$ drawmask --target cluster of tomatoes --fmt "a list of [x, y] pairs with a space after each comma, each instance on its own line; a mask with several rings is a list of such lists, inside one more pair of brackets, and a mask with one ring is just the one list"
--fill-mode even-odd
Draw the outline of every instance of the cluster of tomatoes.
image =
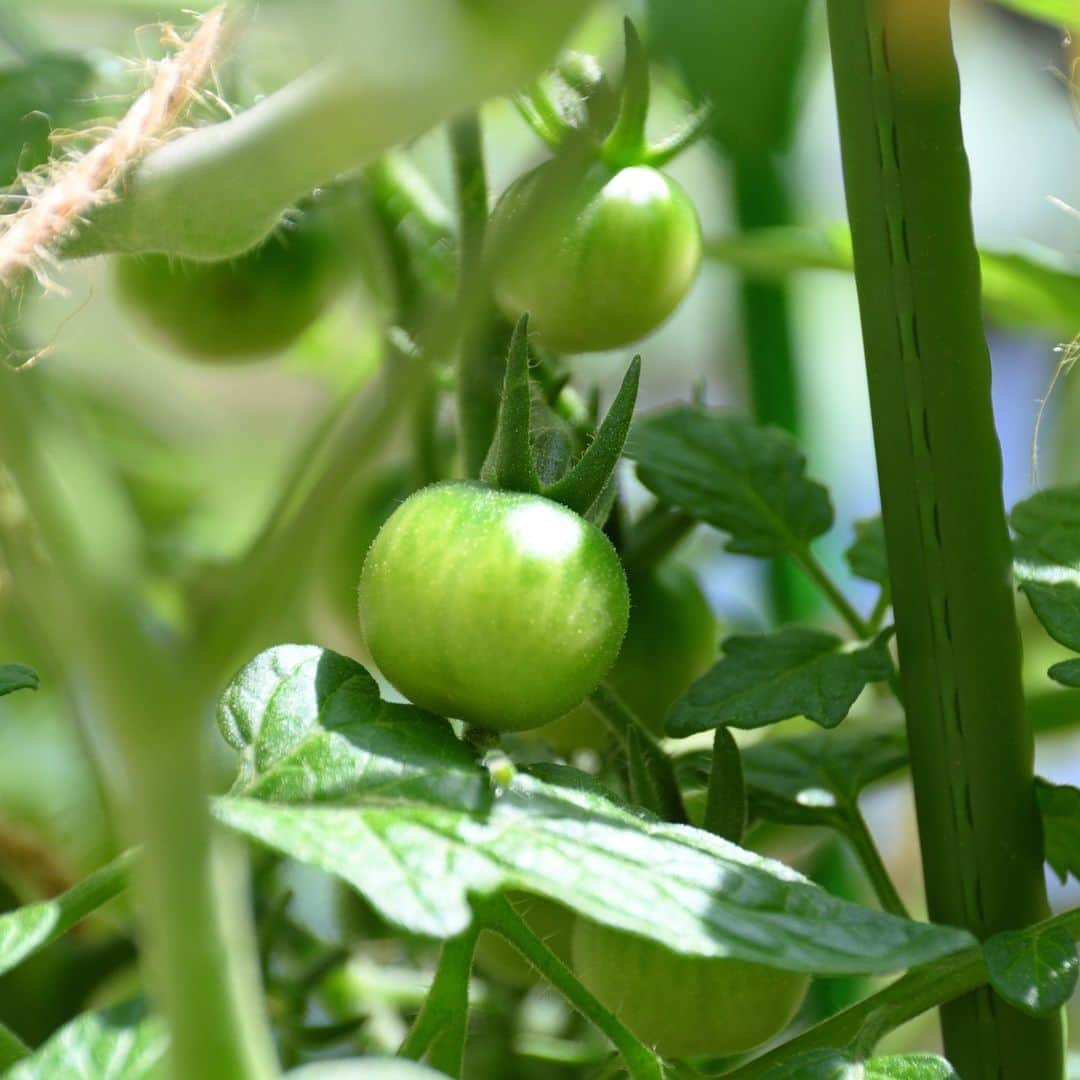
[[[567, 507], [537, 494], [506, 491], [468, 480], [449, 480], [426, 487], [378, 513], [385, 519], [367, 551], [359, 578], [359, 612], [366, 649], [389, 682], [415, 705], [494, 733], [527, 732], [561, 753], [605, 747], [608, 731], [586, 702], [603, 678], [657, 736], [669, 706], [715, 658], [717, 627], [694, 576], [676, 564], [625, 571], [618, 552], [601, 529]], [[488, 251], [493, 297], [508, 318], [528, 312], [534, 342], [559, 354], [618, 349], [654, 331], [679, 305], [696, 277], [702, 249], [699, 221], [690, 198], [674, 180], [644, 161], [611, 161], [596, 142], [596, 151], [556, 156], [511, 184], [488, 223]], [[122, 299], [175, 348], [198, 359], [241, 360], [283, 350], [317, 319], [348, 278], [348, 262], [332, 218], [315, 202], [303, 206], [260, 247], [230, 262], [200, 263], [155, 255], [118, 258], [115, 278]], [[526, 920], [636, 1034], [668, 1057], [739, 1052], [766, 1040], [789, 1021], [805, 993], [806, 977], [736, 960], [692, 957], [578, 918], [550, 900], [516, 897]], [[502, 943], [482, 940], [477, 961], [494, 975], [520, 985], [532, 979], [531, 970]]]

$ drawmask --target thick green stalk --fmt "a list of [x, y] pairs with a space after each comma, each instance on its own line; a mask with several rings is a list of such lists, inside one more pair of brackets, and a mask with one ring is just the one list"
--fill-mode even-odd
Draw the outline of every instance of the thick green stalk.
[[0, 1069], [8, 1069], [30, 1054], [32, 1050], [21, 1039], [4, 1024], [0, 1022]]
[[[797, 436], [800, 428], [799, 385], [792, 340], [787, 284], [741, 276], [739, 294], [742, 317], [742, 327], [754, 416], [759, 422], [777, 426]], [[772, 152], [748, 150], [732, 154], [734, 203], [740, 234], [791, 223], [790, 195]], [[815, 606], [816, 598], [796, 569], [787, 560], [774, 560], [770, 565], [770, 596], [773, 614], [780, 623], [808, 614]]]
[[[1046, 913], [1040, 829], [1032, 782], [1033, 747], [1022, 699], [1019, 642], [1010, 583], [1010, 551], [1001, 491], [1001, 460], [991, 412], [989, 359], [981, 323], [979, 271], [970, 215], [970, 181], [960, 128], [958, 78], [951, 45], [947, 0], [829, 0], [828, 11], [844, 165], [919, 825], [930, 916], [936, 921], [967, 927], [979, 937], [1034, 922]], [[1014, 1080], [1062, 1076], [1061, 1021], [1026, 1017], [984, 990], [966, 995], [942, 1010], [946, 1052], [961, 1076]]]

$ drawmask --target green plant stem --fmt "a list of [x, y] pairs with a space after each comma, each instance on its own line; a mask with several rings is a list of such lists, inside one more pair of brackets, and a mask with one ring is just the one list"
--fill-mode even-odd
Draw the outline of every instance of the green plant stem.
[[859, 614], [830, 576], [825, 568], [808, 547], [802, 552], [793, 556], [796, 562], [818, 587], [823, 595], [846, 623], [856, 637], [864, 641], [871, 636], [870, 626]]
[[858, 807], [853, 805], [844, 815], [846, 826], [842, 833], [851, 843], [865, 871], [884, 910], [905, 919], [911, 919], [910, 914], [897, 892], [864, 817]]
[[[1001, 490], [1001, 460], [991, 409], [989, 357], [983, 333], [978, 261], [970, 216], [970, 179], [960, 125], [958, 75], [953, 57], [947, 0], [895, 5], [884, 0], [828, 0], [828, 17], [844, 166], [912, 768], [929, 912], [933, 921], [965, 927], [979, 938], [1032, 923], [1047, 913], [1040, 824], [1033, 789], [1033, 739], [1024, 714], [1018, 633], [1010, 577], [1011, 553]], [[1064, 1073], [1060, 1017], [1030, 1018], [984, 990], [954, 1000], [941, 1012], [946, 1055], [961, 1076], [1053, 1080]]]
[[460, 1077], [463, 1063], [469, 1004], [468, 999], [469, 979], [473, 954], [481, 926], [475, 924], [467, 932], [444, 943], [433, 983], [421, 1011], [398, 1052], [398, 1056], [420, 1061], [426, 1059], [432, 1067], [451, 1077]]
[[460, 254], [458, 314], [462, 328], [458, 345], [457, 368], [457, 398], [459, 434], [464, 471], [469, 478], [479, 475], [496, 430], [500, 396], [505, 368], [504, 357], [495, 342], [495, 319], [483, 266], [483, 247], [488, 215], [487, 188], [480, 120], [476, 113], [470, 113], [450, 125], [450, 142], [460, 221]]
[[683, 823], [688, 821], [673, 763], [658, 741], [632, 710], [628, 708], [606, 683], [602, 683], [586, 700], [590, 707], [607, 725], [625, 751], [636, 756], [638, 764], [644, 771], [653, 804], [650, 808], [669, 821]]
[[0, 1069], [6, 1070], [31, 1054], [32, 1050], [12, 1031], [0, 1021]]
[[[8, 372], [0, 389], [0, 454], [14, 476], [52, 560], [49, 564], [4, 547], [19, 589], [48, 609], [47, 628], [80, 681], [99, 721], [108, 732], [122, 770], [112, 794], [121, 805], [121, 817], [144, 846], [139, 866], [140, 896], [147, 937], [146, 957], [171, 1029], [170, 1069], [177, 1078], [199, 1077], [203, 1080], [265, 1080], [275, 1074], [272, 1049], [260, 1002], [250, 921], [242, 906], [244, 893], [235, 877], [237, 848], [222, 849], [212, 834], [207, 799], [209, 765], [204, 738], [205, 702], [191, 673], [198, 665], [178, 651], [168, 651], [143, 631], [145, 619], [127, 582], [110, 577], [111, 563], [101, 564], [91, 523], [84, 522], [71, 499], [70, 479], [56, 474], [55, 460], [41, 443], [52, 434], [35, 380]], [[100, 495], [86, 475], [81, 474], [90, 497]]]
[[[754, 416], [761, 424], [774, 425], [798, 437], [801, 423], [797, 364], [793, 346], [787, 282], [757, 280], [745, 275], [740, 277], [739, 292], [742, 327]], [[791, 200], [784, 177], [771, 150], [742, 149], [731, 154], [734, 202], [740, 235], [762, 229], [791, 223]], [[816, 605], [816, 597], [789, 561], [777, 558], [769, 563], [770, 603], [777, 623], [784, 623], [811, 614]]]
[[875, 634], [881, 629], [891, 604], [891, 598], [888, 589], [882, 588], [868, 619], [868, 627], [871, 634]]
[[476, 906], [477, 920], [482, 926], [505, 937], [539, 973], [572, 1006], [609, 1038], [621, 1055], [632, 1080], [664, 1080], [664, 1070], [661, 1060], [632, 1034], [615, 1016], [584, 987], [574, 974], [535, 934], [504, 897], [498, 895], [480, 901]]

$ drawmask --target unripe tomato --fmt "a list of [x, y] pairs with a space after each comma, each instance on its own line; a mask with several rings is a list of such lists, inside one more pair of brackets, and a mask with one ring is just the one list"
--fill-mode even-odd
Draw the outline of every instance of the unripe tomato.
[[[507, 893], [507, 899], [533, 932], [560, 959], [569, 966], [571, 960], [571, 939], [575, 918], [570, 910], [547, 898], [525, 893]], [[481, 972], [496, 981], [517, 989], [528, 989], [540, 979], [539, 973], [505, 938], [490, 931], [483, 931], [479, 936], [474, 956], [474, 963]]]
[[574, 970], [581, 980], [639, 1039], [657, 1050], [664, 1057], [675, 1059], [707, 1054], [722, 1055], [739, 1053], [759, 1045], [785, 1028], [798, 1010], [809, 984], [808, 976], [737, 959], [691, 956], [676, 953], [655, 942], [578, 918], [574, 928], [572, 950]]
[[[716, 621], [694, 574], [680, 563], [668, 562], [658, 568], [629, 574], [629, 586], [631, 602], [628, 630], [616, 662], [606, 680], [654, 734], [662, 734], [666, 713], [674, 702], [716, 659], [718, 630]], [[601, 749], [608, 740], [607, 727], [588, 705], [582, 705], [535, 733], [555, 749], [567, 753], [577, 748]]]
[[114, 261], [114, 278], [119, 298], [153, 331], [175, 349], [197, 360], [251, 360], [277, 352], [289, 346], [322, 312], [342, 280], [340, 260], [327, 222], [303, 216], [293, 223], [283, 224], [264, 243], [235, 259], [209, 262], [158, 255], [118, 256]]
[[583, 169], [556, 158], [518, 179], [505, 193], [494, 211], [491, 228], [494, 294], [500, 306], [512, 319], [528, 311], [531, 330], [543, 345], [558, 352], [585, 352], [618, 348], [645, 336], [666, 320], [686, 294], [698, 270], [702, 249], [700, 226], [694, 206], [680, 185], [651, 167], [634, 166], [616, 170], [599, 161]]
[[410, 496], [389, 518], [373, 542], [363, 565], [359, 593], [360, 620], [371, 656], [388, 680], [413, 703], [439, 714], [505, 733], [537, 726], [579, 704], [595, 688], [613, 663], [626, 628], [629, 604], [626, 581], [618, 556], [602, 532], [566, 507], [538, 496], [502, 491], [470, 482], [437, 483]]

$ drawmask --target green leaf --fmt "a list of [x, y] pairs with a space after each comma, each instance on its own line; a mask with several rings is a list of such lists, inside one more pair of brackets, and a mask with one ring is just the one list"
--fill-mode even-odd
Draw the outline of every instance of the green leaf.
[[919, 964], [971, 945], [971, 936], [960, 930], [911, 922], [836, 899], [784, 865], [740, 849], [698, 829], [659, 822], [625, 809], [594, 793], [548, 784], [519, 772], [485, 815], [431, 805], [288, 806], [235, 797], [217, 800], [214, 813], [224, 824], [281, 853], [331, 873], [352, 884], [388, 922], [408, 932], [444, 939], [461, 933], [471, 923], [469, 897], [518, 890], [551, 898], [602, 924], [639, 934], [684, 954], [730, 956], [801, 971], [835, 974], [891, 971]]
[[859, 578], [876, 583], [884, 588], [888, 587], [888, 570], [883, 522], [879, 514], [873, 517], [859, 520], [854, 523], [855, 541], [846, 549], [845, 556], [852, 573]]
[[49, 136], [52, 129], [70, 127], [89, 111], [77, 101], [86, 93], [94, 77], [94, 67], [80, 56], [58, 53], [38, 55], [29, 61], [0, 70], [0, 188], [9, 185], [19, 172], [29, 171], [47, 160], [50, 150]]
[[791, 627], [769, 634], [732, 636], [722, 643], [723, 657], [671, 707], [666, 728], [668, 735], [680, 737], [723, 725], [749, 730], [802, 714], [824, 727], [835, 727], [847, 714], [851, 706], [868, 683], [890, 679], [894, 670], [888, 649], [891, 627], [867, 645], [847, 650], [841, 637], [808, 628]]
[[20, 1062], [4, 1075], [4, 1080], [116, 1080], [149, 1080], [160, 1075], [159, 1068], [168, 1044], [168, 1037], [163, 1023], [155, 1017], [149, 1017], [143, 1002], [136, 1000], [98, 1012], [84, 1013], [63, 1027], [29, 1057]]
[[533, 457], [530, 433], [532, 398], [528, 368], [528, 315], [523, 313], [514, 329], [509, 348], [495, 434], [480, 476], [487, 483], [507, 490], [535, 493], [540, 491], [540, 483]]
[[398, 1058], [385, 1058], [364, 1057], [349, 1059], [318, 1061], [302, 1066], [285, 1074], [287, 1080], [445, 1080], [445, 1075], [417, 1062]]
[[1036, 616], [1053, 638], [1070, 649], [1080, 652], [1080, 485], [1043, 490], [1017, 504], [1011, 513], [1011, 523], [1018, 536], [1015, 547], [1014, 573]]
[[630, 427], [638, 390], [641, 361], [640, 357], [635, 355], [625, 375], [617, 395], [592, 441], [581, 458], [565, 476], [544, 490], [543, 495], [560, 502], [582, 515], [589, 515], [592, 509], [602, 498], [609, 486], [622, 453]]
[[1050, 678], [1065, 686], [1072, 688], [1080, 688], [1080, 658], [1056, 663], [1047, 670]]
[[233, 792], [282, 801], [338, 801], [366, 796], [422, 800], [469, 810], [485, 810], [491, 799], [489, 779], [470, 748], [455, 736], [447, 721], [414, 707], [381, 701], [375, 679], [360, 665], [347, 657], [312, 646], [282, 645], [263, 652], [242, 669], [223, 694], [218, 711], [218, 723], [225, 740], [242, 754], [241, 772]]
[[39, 684], [38, 674], [30, 667], [16, 663], [0, 664], [0, 697], [21, 689], [37, 690]]
[[55, 898], [28, 904], [0, 915], [0, 975], [11, 970], [32, 954], [52, 942], [89, 914], [120, 893], [126, 884], [128, 871], [135, 853], [130, 849]]
[[737, 844], [741, 842], [748, 818], [748, 802], [740, 749], [726, 726], [721, 725], [716, 728], [708, 780], [703, 826], [708, 831]]
[[1053, 784], [1036, 777], [1036, 798], [1042, 818], [1046, 861], [1064, 884], [1069, 874], [1080, 881], [1080, 789], [1069, 785]]
[[1045, 1016], [1057, 1010], [1069, 1000], [1076, 988], [1080, 966], [1075, 943], [1071, 934], [1065, 927], [1055, 926], [1036, 932], [1033, 928], [1025, 932], [1011, 931], [998, 933], [985, 942], [983, 949], [990, 981], [995, 991], [1008, 1003], [1032, 1016]]
[[1059, 25], [1080, 27], [1080, 2], [1076, 0], [997, 0], [998, 4], [1035, 19]]
[[727, 549], [742, 554], [771, 557], [805, 550], [810, 540], [828, 531], [834, 518], [827, 489], [805, 477], [805, 459], [794, 440], [779, 429], [757, 426], [745, 417], [688, 406], [678, 406], [637, 421], [627, 446], [627, 454], [637, 461], [640, 480], [659, 497], [729, 534]]

